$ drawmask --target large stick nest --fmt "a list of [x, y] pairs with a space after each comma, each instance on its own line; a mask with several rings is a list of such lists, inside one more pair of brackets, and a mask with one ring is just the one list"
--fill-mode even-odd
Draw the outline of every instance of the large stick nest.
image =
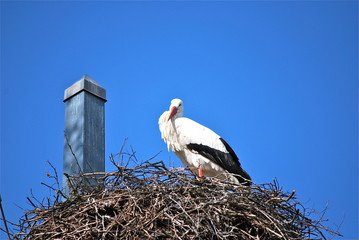
[[[21, 218], [17, 233], [10, 234], [15, 239], [245, 239], [326, 239], [327, 233], [338, 234], [323, 227], [323, 219], [315, 220], [308, 218], [313, 211], [305, 208], [296, 198], [294, 192], [288, 193], [283, 192], [276, 181], [272, 183], [247, 187], [235, 185], [222, 181], [211, 179], [198, 180], [187, 170], [180, 168], [167, 169], [162, 162], [145, 162], [134, 167], [120, 166], [111, 158], [118, 170], [114, 172], [104, 174], [99, 178], [101, 183], [96, 187], [89, 184], [96, 174], [81, 174], [77, 176], [66, 175], [72, 188], [72, 196], [65, 199], [61, 191], [52, 186], [48, 186], [57, 192], [52, 200], [48, 199], [41, 202], [28, 199], [34, 208], [28, 212]], [[55, 178], [58, 185], [56, 169], [55, 176], [49, 176]]]

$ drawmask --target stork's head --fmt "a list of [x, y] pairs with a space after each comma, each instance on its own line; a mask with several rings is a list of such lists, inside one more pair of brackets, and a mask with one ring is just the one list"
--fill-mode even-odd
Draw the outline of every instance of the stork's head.
[[169, 108], [170, 114], [168, 120], [177, 118], [182, 116], [183, 114], [183, 105], [182, 100], [176, 98], [171, 101], [170, 110]]

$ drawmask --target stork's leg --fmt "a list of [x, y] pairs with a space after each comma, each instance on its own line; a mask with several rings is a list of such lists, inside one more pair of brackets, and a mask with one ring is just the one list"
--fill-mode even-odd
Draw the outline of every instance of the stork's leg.
[[203, 180], [204, 175], [203, 174], [203, 170], [201, 164], [200, 164], [198, 168], [198, 175], [200, 180]]

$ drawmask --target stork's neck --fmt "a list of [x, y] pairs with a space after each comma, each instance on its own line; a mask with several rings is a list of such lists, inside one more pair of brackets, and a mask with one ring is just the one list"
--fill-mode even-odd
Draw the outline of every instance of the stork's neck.
[[164, 139], [170, 149], [175, 152], [182, 151], [183, 149], [183, 148], [180, 144], [179, 140], [178, 139], [178, 135], [175, 121], [179, 118], [180, 118], [179, 116], [175, 116], [169, 121], [167, 121], [164, 133]]

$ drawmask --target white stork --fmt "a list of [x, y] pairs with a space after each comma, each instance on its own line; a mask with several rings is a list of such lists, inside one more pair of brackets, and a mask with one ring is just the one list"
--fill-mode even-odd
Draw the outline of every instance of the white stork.
[[215, 177], [224, 180], [229, 180], [231, 183], [249, 185], [251, 179], [247, 172], [243, 170], [236, 154], [226, 141], [217, 134], [208, 128], [188, 118], [182, 117], [183, 113], [183, 102], [179, 99], [172, 99], [169, 111], [165, 111], [159, 118], [159, 126], [162, 137], [169, 147], [184, 164], [188, 167], [200, 178], [204, 176], [209, 177]]

